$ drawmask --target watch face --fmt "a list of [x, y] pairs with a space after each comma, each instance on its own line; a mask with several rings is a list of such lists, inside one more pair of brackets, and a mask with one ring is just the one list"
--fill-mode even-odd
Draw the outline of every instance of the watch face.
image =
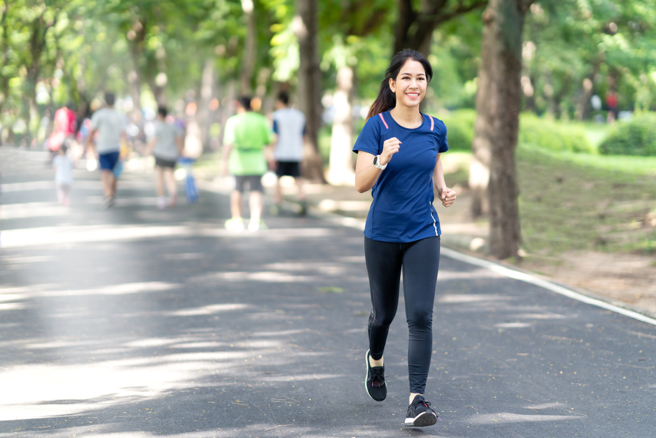
[[378, 158], [380, 157], [376, 156], [374, 158], [374, 163], [373, 161], [374, 166], [376, 166], [380, 163], [378, 163]]

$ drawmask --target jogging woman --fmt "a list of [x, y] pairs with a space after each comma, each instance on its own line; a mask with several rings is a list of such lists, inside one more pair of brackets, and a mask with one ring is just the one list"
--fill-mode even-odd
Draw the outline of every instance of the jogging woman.
[[366, 391], [373, 400], [383, 401], [387, 394], [383, 355], [389, 329], [398, 308], [400, 275], [403, 271], [405, 303], [409, 332], [408, 361], [410, 395], [405, 424], [417, 427], [434, 425], [439, 417], [424, 397], [432, 350], [432, 316], [440, 256], [440, 224], [436, 210], [433, 205], [435, 185], [440, 200], [445, 207], [451, 206], [456, 198], [455, 192], [446, 186], [440, 154], [448, 150], [445, 125], [442, 121], [421, 113], [419, 109], [432, 76], [432, 68], [424, 56], [414, 50], [402, 50], [392, 60], [377, 97], [369, 112], [367, 121], [353, 148], [358, 153], [355, 185], [360, 194], [372, 188], [373, 201], [366, 221], [364, 250], [371, 291], [372, 307], [368, 325], [369, 349], [366, 354]]

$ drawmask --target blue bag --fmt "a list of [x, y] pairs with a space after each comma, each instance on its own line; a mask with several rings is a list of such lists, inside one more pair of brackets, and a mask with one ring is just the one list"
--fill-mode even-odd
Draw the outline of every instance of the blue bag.
[[194, 160], [184, 157], [179, 159], [180, 164], [184, 166], [186, 172], [185, 183], [185, 194], [189, 203], [194, 203], [198, 201], [199, 196], [195, 181], [192, 172], [192, 167]]

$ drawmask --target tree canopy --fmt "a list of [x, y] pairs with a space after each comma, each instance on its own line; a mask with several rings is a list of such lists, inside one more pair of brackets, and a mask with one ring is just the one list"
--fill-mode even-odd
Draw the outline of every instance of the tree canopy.
[[[36, 136], [40, 118], [71, 100], [81, 112], [105, 90], [114, 91], [135, 114], [160, 102], [182, 110], [189, 101], [201, 98], [203, 70], [210, 62], [215, 86], [212, 93], [222, 108], [240, 91], [254, 93], [270, 111], [272, 98], [279, 89], [295, 90], [298, 84], [299, 59], [297, 2], [289, 0], [46, 0], [1, 0], [0, 9], [0, 121], [5, 139], [9, 128], [29, 141]], [[653, 110], [656, 91], [656, 0], [567, 0], [563, 2], [543, 1], [534, 2], [527, 13], [522, 52], [524, 64], [522, 72], [523, 110], [555, 118], [591, 118], [594, 112], [589, 99], [596, 94], [603, 100], [610, 93], [617, 93], [620, 110]], [[436, 71], [427, 103], [430, 110], [473, 108], [477, 86], [482, 27], [481, 13], [488, 2], [483, 0], [397, 1], [327, 0], [318, 2], [318, 41], [322, 96], [336, 92], [338, 71], [345, 66], [353, 69], [353, 102], [366, 107], [373, 99], [393, 50], [410, 46], [426, 52]]]

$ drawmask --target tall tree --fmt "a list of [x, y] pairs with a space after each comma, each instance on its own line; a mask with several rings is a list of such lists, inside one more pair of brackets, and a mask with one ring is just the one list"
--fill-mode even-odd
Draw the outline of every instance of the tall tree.
[[306, 148], [305, 172], [308, 178], [326, 183], [325, 179], [318, 145], [318, 136], [321, 120], [321, 73], [319, 63], [318, 30], [318, 0], [297, 0], [297, 14], [292, 22], [292, 26], [299, 43], [300, 61], [298, 83], [299, 106], [306, 118], [306, 132], [311, 147]]
[[397, 20], [394, 37], [394, 54], [405, 48], [417, 50], [427, 56], [430, 49], [430, 43], [433, 32], [438, 26], [456, 17], [478, 9], [484, 8], [489, 0], [424, 0], [417, 2], [410, 0], [398, 0]]
[[[533, 0], [491, 0], [483, 14], [484, 27], [483, 32], [482, 59], [479, 74], [479, 87], [476, 105], [478, 115], [475, 126], [475, 139], [473, 143], [473, 160], [470, 172], [473, 178], [489, 165], [489, 188], [490, 230], [489, 241], [490, 251], [493, 256], [502, 259], [518, 256], [520, 241], [520, 227], [518, 209], [518, 189], [516, 179], [515, 153], [517, 142], [521, 100], [522, 34], [526, 12]], [[483, 181], [486, 175], [479, 175]]]

